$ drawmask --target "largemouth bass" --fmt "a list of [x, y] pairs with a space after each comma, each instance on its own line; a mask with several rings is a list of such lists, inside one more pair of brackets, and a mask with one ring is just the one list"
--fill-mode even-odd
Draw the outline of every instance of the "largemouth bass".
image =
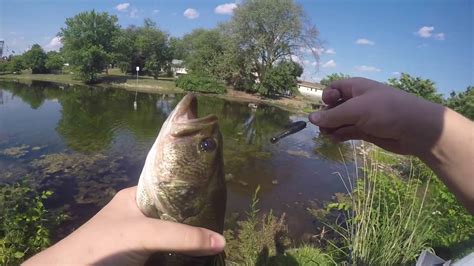
[[[197, 118], [197, 98], [193, 95], [188, 93], [178, 104], [163, 124], [158, 136], [147, 156], [138, 184], [136, 200], [139, 208], [146, 216], [207, 228], [222, 234], [223, 230], [226, 202], [226, 187], [224, 178], [223, 159], [223, 141], [218, 125], [218, 118], [214, 115], [209, 115], [201, 118]], [[215, 256], [201, 257], [192, 257], [176, 254], [163, 254], [154, 256], [153, 261], [160, 261], [159, 265], [224, 265], [223, 254]]]

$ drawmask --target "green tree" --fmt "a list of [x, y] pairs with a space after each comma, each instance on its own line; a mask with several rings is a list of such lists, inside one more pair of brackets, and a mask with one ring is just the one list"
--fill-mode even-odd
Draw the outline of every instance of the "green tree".
[[126, 29], [121, 31], [118, 37], [114, 42], [114, 46], [117, 50], [113, 55], [114, 60], [124, 72], [134, 73], [136, 66], [140, 67], [140, 72], [150, 74], [156, 79], [157, 79], [162, 70], [165, 70], [170, 67], [170, 63], [173, 57], [172, 51], [169, 46], [169, 35], [159, 29], [153, 21], [149, 19], [145, 19], [142, 27], [131, 26]]
[[474, 87], [472, 86], [468, 86], [464, 92], [457, 93], [453, 91], [447, 101], [447, 106], [459, 113], [463, 115], [472, 120], [474, 120]]
[[46, 54], [39, 44], [34, 44], [31, 48], [31, 49], [24, 53], [23, 56], [24, 61], [26, 66], [32, 69], [32, 74], [38, 74], [45, 73], [49, 72], [45, 65], [46, 63], [47, 56]]
[[320, 84], [327, 86], [334, 81], [339, 80], [350, 78], [350, 76], [342, 73], [335, 73], [328, 75], [320, 81]]
[[61, 29], [59, 35], [62, 40], [64, 53], [69, 62], [73, 65], [77, 67], [81, 78], [88, 83], [96, 81], [99, 73], [111, 62], [114, 47], [113, 42], [119, 31], [118, 20], [116, 16], [112, 16], [105, 12], [100, 13], [93, 10], [92, 11], [82, 12], [71, 18], [67, 18], [65, 23], [66, 27]]
[[169, 38], [167, 34], [159, 29], [154, 22], [149, 19], [145, 19], [143, 28], [140, 29], [140, 33], [137, 39], [137, 45], [142, 55], [145, 59], [145, 69], [156, 79], [157, 79], [162, 69], [167, 68], [172, 58], [172, 55], [168, 45], [168, 40]]
[[139, 66], [142, 71], [144, 64], [144, 59], [141, 57], [136, 44], [136, 40], [139, 33], [137, 26], [131, 25], [125, 29], [121, 29], [117, 37], [113, 42], [114, 49], [114, 53], [112, 55], [112, 62], [120, 68], [122, 72], [127, 73], [132, 73], [135, 71], [135, 67]]
[[51, 51], [47, 53], [47, 57], [46, 61], [45, 66], [49, 71], [61, 71], [64, 64], [64, 60], [63, 56], [59, 53], [55, 51]]
[[226, 80], [230, 75], [228, 60], [232, 60], [232, 56], [228, 48], [229, 44], [225, 41], [225, 36], [217, 29], [208, 30], [204, 29], [197, 29], [184, 36], [182, 41], [184, 45], [185, 63], [188, 70], [192, 73], [208, 76], [218, 80]]
[[392, 78], [388, 80], [388, 84], [392, 86], [407, 92], [411, 93], [428, 100], [437, 103], [443, 103], [444, 101], [442, 95], [437, 92], [434, 82], [428, 79], [423, 79], [419, 77], [413, 77], [406, 73], [402, 73], [400, 78]]
[[297, 77], [302, 75], [302, 67], [298, 64], [291, 61], [284, 61], [279, 63], [275, 66], [268, 70], [261, 83], [257, 84], [257, 90], [260, 94], [268, 96], [285, 95], [292, 95], [296, 91], [297, 83]]
[[169, 40], [169, 45], [170, 51], [172, 55], [173, 59], [183, 60], [186, 56], [186, 53], [185, 44], [183, 40], [179, 38], [173, 37], [172, 36]]
[[[270, 70], [281, 61], [285, 61], [293, 55], [299, 55], [301, 48], [305, 48], [310, 51], [317, 57], [315, 52], [318, 45], [318, 32], [316, 28], [308, 22], [308, 20], [301, 7], [292, 0], [246, 0], [239, 7], [235, 9], [233, 17], [229, 25], [232, 38], [236, 45], [237, 49], [241, 51], [240, 55], [246, 59], [241, 62], [246, 62], [250, 64], [250, 67], [244, 65], [244, 74], [249, 79], [264, 81], [267, 72], [273, 73]], [[261, 88], [260, 84], [254, 88]]]
[[18, 55], [14, 56], [10, 56], [6, 65], [5, 69], [6, 71], [15, 73], [20, 74], [22, 70], [23, 70], [26, 68], [23, 57], [21, 55]]

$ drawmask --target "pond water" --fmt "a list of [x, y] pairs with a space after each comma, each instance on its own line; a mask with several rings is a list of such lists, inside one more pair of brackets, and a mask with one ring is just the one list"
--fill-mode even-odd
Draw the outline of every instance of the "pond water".
[[[184, 95], [138, 93], [136, 111], [133, 105], [135, 93], [119, 89], [110, 89], [91, 87], [62, 85], [45, 82], [16, 83], [0, 81], [0, 183], [11, 183], [27, 177], [37, 189], [48, 189], [56, 192], [47, 203], [49, 208], [65, 208], [72, 218], [57, 230], [59, 237], [78, 227], [96, 212], [120, 189], [136, 185], [147, 154], [167, 116]], [[247, 103], [228, 101], [210, 96], [198, 95], [199, 116], [213, 113], [217, 115], [224, 142], [224, 157], [228, 191], [227, 216], [245, 215], [256, 187], [261, 187], [259, 208], [264, 212], [271, 210], [278, 215], [286, 212], [290, 234], [296, 238], [313, 231], [315, 222], [306, 209], [311, 201], [321, 202], [331, 199], [335, 192], [344, 192], [345, 188], [336, 173], [346, 174], [346, 166], [351, 170], [351, 150], [348, 144], [334, 145], [319, 136], [317, 128], [311, 125], [302, 131], [282, 140], [277, 144], [270, 144], [269, 139], [292, 121], [306, 120], [306, 116], [291, 113], [275, 107], [260, 105], [257, 110], [252, 110]]]

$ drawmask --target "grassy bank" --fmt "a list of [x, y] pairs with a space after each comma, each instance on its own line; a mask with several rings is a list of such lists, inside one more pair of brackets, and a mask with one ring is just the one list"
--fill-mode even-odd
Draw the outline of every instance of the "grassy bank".
[[[92, 85], [94, 86], [105, 87], [116, 87], [134, 91], [162, 93], [164, 92], [171, 93], [178, 93], [183, 91], [175, 86], [174, 78], [161, 78], [157, 80], [147, 76], [139, 76], [138, 83], [135, 76], [127, 75], [121, 72], [117, 69], [111, 69], [108, 74], [103, 73], [100, 77], [100, 82]], [[23, 81], [28, 81], [35, 80], [77, 85], [88, 85], [78, 79], [72, 74], [31, 74], [31, 71], [24, 71], [20, 74], [8, 74], [0, 75], [0, 79]]]
[[[137, 81], [136, 76], [128, 75], [123, 73], [118, 69], [111, 69], [108, 74], [103, 73], [100, 77], [100, 82], [92, 86], [120, 88], [131, 91], [135, 91], [153, 93], [180, 93], [184, 92], [181, 88], [176, 87], [174, 78], [163, 77], [156, 80], [149, 76], [139, 76]], [[223, 94], [213, 94], [214, 96], [228, 100], [234, 101], [249, 102], [260, 104], [265, 104], [279, 107], [292, 112], [305, 113], [312, 111], [311, 106], [312, 102], [308, 101], [302, 96], [297, 96], [293, 98], [286, 98], [272, 99], [228, 88], [227, 93]], [[72, 74], [32, 74], [28, 69], [20, 74], [4, 74], [0, 75], [0, 80], [12, 80], [20, 82], [36, 80], [77, 85], [87, 85]]]

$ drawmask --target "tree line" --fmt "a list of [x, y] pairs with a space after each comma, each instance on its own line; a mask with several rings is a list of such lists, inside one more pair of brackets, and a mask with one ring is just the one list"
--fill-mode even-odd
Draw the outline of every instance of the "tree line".
[[[145, 19], [142, 26], [129, 26], [125, 28], [120, 27], [117, 17], [106, 12], [87, 11], [66, 19], [65, 25], [58, 33], [63, 45], [59, 53], [63, 63], [68, 62], [86, 84], [100, 81], [101, 73], [112, 67], [117, 67], [127, 73], [134, 72], [136, 66], [140, 67], [140, 74], [152, 76], [157, 79], [161, 75], [171, 75], [174, 59], [179, 59], [190, 74], [184, 84], [219, 84], [233, 87], [240, 90], [259, 93], [268, 96], [272, 95], [293, 94], [296, 90], [297, 79], [303, 72], [303, 67], [292, 59], [306, 51], [312, 51], [316, 58], [315, 48], [319, 48], [318, 31], [309, 21], [301, 6], [290, 0], [247, 0], [239, 4], [230, 20], [211, 29], [196, 29], [181, 38], [172, 37], [160, 28], [150, 19]], [[46, 73], [54, 69], [44, 65], [50, 56], [44, 53], [39, 45], [35, 45], [34, 54], [27, 52], [21, 57], [14, 57], [8, 65], [9, 70], [18, 72], [23, 68], [33, 68], [35, 73]], [[213, 86], [208, 86], [211, 91]]]
[[[181, 77], [177, 80], [177, 86], [188, 90], [219, 93], [225, 92], [226, 85], [236, 89], [268, 96], [292, 95], [296, 92], [297, 78], [303, 74], [303, 66], [293, 60], [297, 56], [301, 57], [309, 51], [318, 60], [317, 51], [320, 47], [319, 35], [316, 27], [310, 23], [301, 6], [290, 0], [247, 0], [239, 4], [230, 20], [211, 29], [196, 29], [180, 38], [172, 37], [160, 28], [150, 19], [145, 19], [142, 26], [132, 25], [122, 29], [118, 23], [118, 18], [105, 12], [87, 11], [66, 19], [65, 25], [58, 33], [63, 45], [59, 52], [46, 52], [37, 44], [33, 45], [30, 50], [19, 56], [11, 56], [7, 61], [0, 63], [0, 72], [21, 72], [22, 69], [31, 68], [33, 74], [57, 72], [62, 70], [64, 63], [70, 64], [71, 70], [87, 83], [100, 82], [101, 72], [108, 72], [109, 67], [120, 68], [123, 73], [134, 73], [137, 65], [140, 69], [140, 75], [149, 75], [157, 79], [162, 75], [172, 76], [172, 67], [186, 67], [189, 74]], [[388, 84], [432, 101], [444, 104], [473, 119], [474, 117], [473, 91], [471, 85], [462, 93], [452, 93], [446, 100], [437, 91], [435, 85], [431, 80], [413, 77], [404, 72], [400, 77], [388, 80]], [[339, 72], [328, 76], [320, 82], [327, 86], [332, 80], [350, 77]]]

